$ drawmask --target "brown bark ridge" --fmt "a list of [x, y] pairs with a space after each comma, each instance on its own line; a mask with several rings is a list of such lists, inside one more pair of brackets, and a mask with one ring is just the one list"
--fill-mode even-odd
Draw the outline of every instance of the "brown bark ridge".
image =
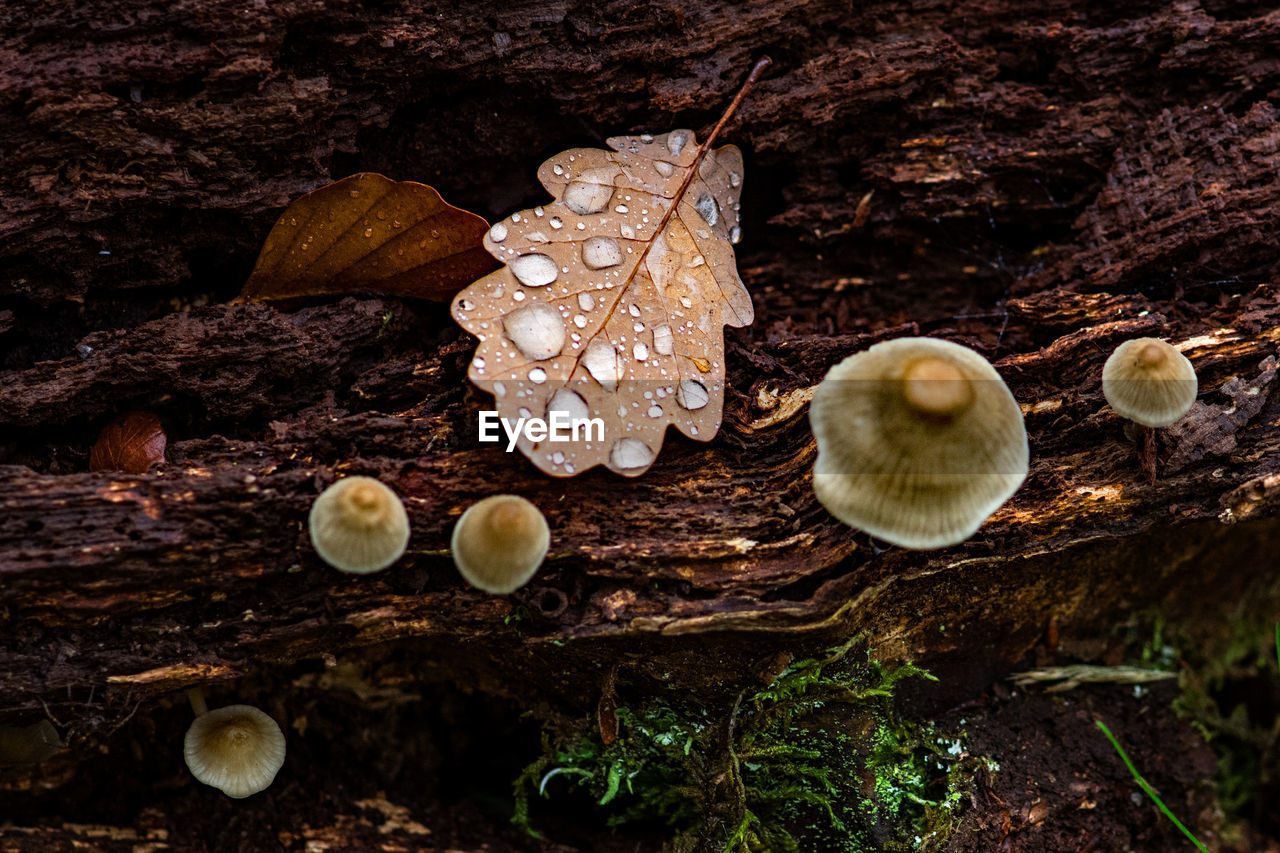
[[[919, 659], [943, 679], [936, 703], [972, 696], [1026, 652], [1052, 616], [1067, 634], [1097, 635], [1140, 606], [1212, 611], [1271, 594], [1277, 571], [1266, 544], [1280, 532], [1280, 398], [1277, 388], [1280, 178], [1280, 13], [1255, 3], [1107, 4], [983, 2], [968, 4], [514, 2], [490, 4], [57, 0], [5, 9], [0, 96], [0, 722], [51, 714], [74, 744], [98, 744], [140, 708], [189, 685], [278, 676], [299, 662], [392, 644], [481, 689], [584, 714], [614, 663], [630, 683], [716, 693], [766, 655], [862, 632], [887, 655]], [[364, 297], [300, 306], [231, 305], [272, 222], [288, 199], [356, 170], [432, 183], [449, 202], [494, 217], [540, 199], [534, 168], [550, 153], [620, 132], [706, 126], [761, 53], [776, 63], [722, 137], [748, 151], [740, 270], [755, 299], [756, 324], [728, 337], [730, 387], [723, 433], [708, 446], [671, 437], [652, 471], [634, 483], [598, 471], [560, 482], [474, 438], [483, 396], [465, 385], [471, 341], [433, 304]], [[908, 333], [941, 336], [976, 348], [995, 363], [1025, 411], [1034, 461], [1026, 485], [969, 543], [935, 552], [887, 551], [829, 518], [812, 496], [807, 400], [829, 366], [876, 341]], [[388, 573], [349, 579], [320, 564], [302, 526], [311, 500], [338, 475], [378, 475], [405, 497], [414, 531], [409, 555]], [[1158, 435], [1159, 477], [1147, 485], [1132, 442], [1099, 393], [1100, 366], [1116, 343], [1141, 334], [1169, 338], [1197, 365], [1202, 395], [1189, 417]], [[450, 525], [471, 501], [502, 490], [526, 495], [548, 514], [553, 552], [532, 586], [506, 598], [465, 588], [447, 558]], [[160, 414], [168, 435], [167, 461], [143, 476], [88, 473], [87, 455], [101, 425], [129, 408]]]

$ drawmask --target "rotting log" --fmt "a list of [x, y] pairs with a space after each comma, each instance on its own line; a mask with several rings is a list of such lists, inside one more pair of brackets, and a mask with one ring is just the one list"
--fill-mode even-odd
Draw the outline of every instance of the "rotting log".
[[[189, 684], [269, 677], [300, 661], [404, 645], [425, 659], [423, 677], [469, 677], [482, 689], [576, 714], [588, 710], [605, 671], [619, 661], [634, 690], [676, 688], [716, 695], [767, 656], [863, 633], [886, 654], [919, 659], [943, 678], [934, 705], [970, 698], [1024, 654], [1053, 616], [1070, 636], [1096, 637], [1137, 607], [1210, 614], [1275, 592], [1269, 542], [1280, 532], [1280, 396], [1276, 392], [1280, 271], [1274, 224], [1280, 212], [1280, 13], [1253, 3], [1113, 9], [1066, 3], [904, 7], [882, 4], [516, 3], [501, 8], [317, 3], [62, 2], [6, 10], [14, 47], [0, 56], [0, 464], [0, 721], [51, 713], [76, 743], [99, 744], [131, 716]], [[433, 183], [450, 202], [494, 217], [541, 198], [533, 170], [548, 153], [628, 129], [701, 128], [762, 52], [776, 62], [723, 137], [748, 151], [740, 270], [755, 299], [757, 323], [728, 337], [730, 389], [723, 432], [709, 446], [672, 438], [651, 473], [634, 482], [595, 472], [562, 482], [475, 440], [477, 410], [487, 402], [463, 378], [471, 343], [435, 304], [367, 298], [304, 306], [230, 305], [278, 211], [291, 197], [361, 168]], [[1034, 458], [1028, 483], [968, 544], [936, 552], [886, 551], [833, 521], [814, 501], [808, 477], [814, 456], [805, 403], [830, 364], [881, 339], [908, 333], [949, 337], [991, 357], [1025, 409]], [[336, 475], [375, 473], [406, 496], [415, 534], [410, 555], [389, 573], [352, 580], [325, 569], [311, 553], [302, 524], [311, 499]], [[1160, 433], [1160, 476], [1146, 486], [1131, 443], [1099, 394], [1100, 365], [1115, 343], [1145, 333], [1173, 339], [1201, 372], [1201, 402], [1185, 422]], [[496, 491], [518, 491], [545, 508], [554, 532], [553, 554], [530, 588], [505, 599], [464, 588], [446, 557], [450, 524], [471, 501]], [[148, 475], [87, 474], [88, 450], [101, 424], [130, 407], [159, 412], [170, 434], [168, 461]]]
[[[3, 498], [4, 599], [11, 623], [6, 690], [10, 710], [69, 712], [67, 691], [96, 685], [138, 700], [277, 663], [412, 637], [438, 658], [465, 637], [470, 659], [499, 683], [537, 672], [528, 699], [573, 700], [615, 656], [644, 655], [636, 674], [670, 673], [672, 686], [716, 685], [793, 634], [825, 630], [829, 638], [861, 630], [893, 654], [931, 659], [950, 649], [967, 655], [967, 631], [1004, 638], [1005, 648], [987, 666], [1020, 658], [1051, 614], [1067, 624], [1114, 618], [1104, 602], [1154, 603], [1173, 582], [1199, 584], [1186, 564], [1220, 553], [1223, 538], [1264, 536], [1280, 495], [1280, 425], [1267, 405], [1275, 381], [1280, 312], [1272, 288], [1262, 288], [1193, 327], [1149, 311], [1147, 302], [1109, 303], [1114, 319], [996, 362], [1025, 410], [1035, 459], [1027, 484], [969, 543], [940, 552], [874, 551], [869, 542], [828, 517], [812, 496], [809, 474], [815, 452], [803, 404], [834, 357], [866, 347], [872, 336], [792, 340], [755, 347], [778, 367], [737, 370], [723, 436], [709, 446], [679, 442], [665, 453], [660, 474], [624, 484], [600, 472], [565, 481], [544, 478], [519, 458], [477, 443], [473, 429], [478, 395], [461, 392], [465, 347], [416, 357], [403, 366], [428, 399], [404, 410], [380, 413], [376, 385], [352, 384], [364, 412], [325, 402], [267, 426], [264, 439], [194, 438], [171, 442], [166, 465], [149, 475], [47, 474], [10, 466]], [[245, 342], [281, 342], [281, 325], [332, 323], [332, 341], [356, 340], [408, 322], [389, 303], [351, 300], [289, 316], [261, 306], [216, 307], [167, 316], [135, 329], [91, 338], [92, 354], [25, 370], [0, 393], [0, 404], [16, 422], [29, 399], [34, 423], [49, 422], [48, 400], [135, 398], [137, 388], [176, 386], [196, 407], [213, 410], [234, 393], [242, 406], [270, 405], [272, 385], [295, 382], [294, 366]], [[1143, 484], [1134, 447], [1097, 387], [1101, 361], [1117, 342], [1156, 330], [1185, 342], [1205, 389], [1191, 416], [1160, 435], [1163, 465], [1156, 485]], [[310, 550], [303, 522], [317, 491], [344, 472], [377, 474], [406, 498], [414, 534], [410, 555], [392, 573], [349, 579], [326, 568]], [[465, 588], [446, 557], [451, 524], [471, 501], [500, 489], [525, 494], [545, 509], [555, 534], [553, 552], [532, 585], [511, 597], [490, 597]], [[717, 666], [684, 672], [663, 654], [687, 655], [690, 634], [710, 634], [740, 651]], [[346, 349], [305, 347], [298, 354], [320, 375], [341, 373], [325, 363]], [[1010, 306], [1023, 325], [1052, 302], [1039, 297]], [[531, 615], [517, 632], [505, 624], [518, 606]]]
[[[491, 846], [462, 846], [440, 837], [432, 829], [414, 819], [410, 809], [380, 796], [355, 801], [328, 823], [313, 824], [304, 820], [288, 820], [280, 824], [274, 838], [282, 849], [304, 849], [310, 851], [370, 851], [374, 853], [402, 853], [408, 849], [418, 853], [489, 853]], [[87, 823], [66, 823], [54, 826], [10, 828], [0, 833], [0, 853], [20, 853], [31, 850], [59, 853], [63, 851], [90, 850], [106, 853], [160, 853], [190, 849], [190, 841], [169, 830], [166, 816], [150, 808], [140, 815], [136, 825], [128, 827]], [[547, 845], [545, 853], [578, 853], [577, 849], [563, 845]]]

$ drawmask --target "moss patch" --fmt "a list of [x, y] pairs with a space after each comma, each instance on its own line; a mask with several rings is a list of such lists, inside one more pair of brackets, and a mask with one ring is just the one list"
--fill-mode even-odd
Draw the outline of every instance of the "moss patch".
[[766, 685], [741, 690], [729, 708], [696, 707], [670, 696], [649, 697], [617, 709], [618, 737], [605, 745], [597, 726], [581, 725], [545, 735], [544, 752], [517, 780], [515, 822], [531, 831], [530, 798], [588, 794], [604, 812], [610, 825], [657, 821], [671, 828], [673, 850], [742, 853], [848, 853], [936, 849], [954, 825], [969, 773], [989, 764], [966, 754], [962, 737], [944, 737], [930, 725], [904, 721], [893, 712], [893, 690], [902, 679], [932, 677], [910, 663], [890, 667], [851, 642], [820, 657], [791, 661]]
[[[1247, 823], [1271, 837], [1280, 836], [1280, 823], [1270, 805], [1280, 794], [1280, 776], [1275, 769], [1280, 759], [1280, 685], [1274, 623], [1255, 618], [1235, 620], [1220, 642], [1207, 647], [1175, 632], [1164, 629], [1180, 660], [1179, 682], [1182, 692], [1172, 706], [1197, 729], [1218, 757], [1218, 771], [1213, 781], [1221, 807], [1229, 822], [1237, 823], [1236, 829]], [[1240, 834], [1229, 827], [1224, 833], [1232, 841]], [[1159, 638], [1163, 627], [1156, 618], [1154, 632]]]

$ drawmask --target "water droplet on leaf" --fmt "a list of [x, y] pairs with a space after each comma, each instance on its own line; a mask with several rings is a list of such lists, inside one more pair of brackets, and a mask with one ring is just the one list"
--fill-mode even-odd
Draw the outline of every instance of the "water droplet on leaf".
[[682, 379], [676, 397], [679, 404], [684, 408], [692, 411], [700, 409], [707, 405], [709, 398], [709, 393], [705, 386], [693, 379]]
[[571, 421], [580, 421], [589, 418], [589, 409], [583, 397], [572, 390], [560, 388], [549, 401], [547, 414], [549, 419], [552, 412], [557, 411], [565, 413]]
[[621, 263], [623, 255], [619, 244], [615, 239], [607, 237], [592, 237], [583, 241], [581, 250], [583, 262], [590, 269], [603, 269], [613, 267]]
[[613, 194], [613, 187], [577, 180], [572, 182], [567, 186], [562, 199], [563, 203], [572, 211], [580, 215], [586, 215], [597, 214], [606, 208]]
[[653, 461], [654, 455], [652, 450], [640, 440], [628, 437], [624, 437], [616, 442], [611, 449], [610, 457], [612, 465], [616, 468], [625, 470], [646, 467]]
[[545, 286], [556, 280], [559, 270], [554, 260], [546, 255], [534, 253], [520, 256], [511, 260], [509, 266], [512, 272], [521, 283], [530, 287], [540, 287]]
[[582, 358], [582, 363], [594, 379], [608, 391], [615, 391], [622, 374], [622, 367], [618, 354], [607, 340], [601, 337], [597, 337], [590, 342]]
[[672, 156], [678, 156], [685, 146], [688, 140], [688, 136], [687, 131], [672, 131], [668, 137], [667, 146]]
[[714, 226], [717, 222], [719, 217], [719, 210], [716, 200], [709, 194], [701, 194], [695, 204], [695, 208], [701, 217], [706, 221], [708, 225]]
[[671, 329], [669, 325], [664, 324], [655, 327], [653, 333], [655, 351], [662, 355], [671, 355], [673, 352], [673, 338]]
[[508, 313], [503, 319], [504, 328], [512, 341], [525, 357], [534, 360], [544, 360], [559, 354], [564, 346], [566, 330], [559, 312], [546, 303], [535, 303]]

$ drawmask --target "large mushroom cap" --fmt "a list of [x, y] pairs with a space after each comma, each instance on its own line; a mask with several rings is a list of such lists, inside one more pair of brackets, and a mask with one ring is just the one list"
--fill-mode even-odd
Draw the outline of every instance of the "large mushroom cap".
[[899, 546], [919, 549], [945, 547], [967, 539], [1022, 483], [1028, 471], [1029, 451], [1021, 410], [997, 371], [979, 354], [957, 344], [929, 338], [904, 338], [881, 343], [848, 358], [830, 370], [815, 392], [809, 415], [819, 450], [814, 472], [814, 491], [821, 502], [838, 520]]
[[451, 544], [455, 565], [468, 583], [484, 591], [496, 594], [510, 593], [527, 583], [538, 570], [549, 549], [550, 531], [545, 518], [537, 507], [525, 498], [514, 495], [495, 495], [479, 501], [464, 512], [454, 528]]
[[198, 716], [186, 733], [184, 745], [184, 758], [194, 777], [202, 783], [218, 788], [232, 798], [244, 798], [263, 790], [271, 784], [284, 761], [286, 749], [285, 737], [275, 721], [259, 709], [246, 705], [229, 705]]
[[402, 502], [392, 490], [376, 479], [362, 476], [352, 476], [338, 481], [325, 490], [315, 501], [309, 515], [310, 536], [316, 551], [325, 562], [341, 571], [363, 574], [381, 570], [390, 566], [405, 552], [410, 536], [409, 520]]
[[1182, 418], [1194, 404], [1198, 391], [1198, 380], [1192, 363], [1170, 344], [1156, 338], [1141, 338], [1123, 342], [1106, 361], [1102, 375], [1102, 390], [1109, 404], [1121, 416], [1146, 427], [1165, 427]]

